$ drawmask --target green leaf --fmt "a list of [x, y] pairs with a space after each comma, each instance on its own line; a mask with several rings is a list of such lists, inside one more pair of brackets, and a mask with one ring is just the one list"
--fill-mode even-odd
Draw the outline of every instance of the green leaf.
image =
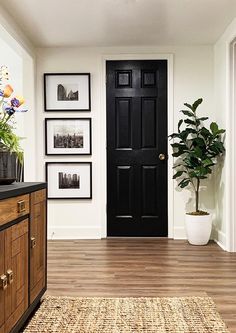
[[196, 110], [201, 103], [202, 103], [203, 100], [204, 99], [200, 98], [194, 102], [192, 106], [192, 108], [195, 112]]
[[198, 157], [197, 159], [194, 153], [194, 152], [191, 153], [186, 156], [186, 158], [184, 158], [184, 161], [188, 167], [193, 169], [199, 167], [199, 162]]
[[183, 130], [183, 131], [179, 133], [179, 136], [182, 141], [185, 142], [187, 138], [189, 133], [188, 134], [187, 130]]
[[202, 118], [198, 118], [198, 120], [203, 121], [208, 120], [210, 118], [208, 117], [200, 117]]
[[186, 178], [185, 178], [177, 185], [180, 186], [182, 188], [184, 188], [189, 185], [190, 181], [190, 179]]
[[216, 135], [219, 129], [217, 124], [215, 123], [217, 122], [213, 122], [210, 124], [210, 128], [214, 136], [215, 135]]
[[183, 121], [187, 124], [196, 125], [196, 122], [192, 120], [188, 119], [187, 119]]
[[191, 178], [196, 178], [197, 176], [195, 172], [193, 171], [189, 172], [190, 179]]
[[201, 151], [200, 147], [196, 146], [194, 150], [194, 155], [199, 158], [203, 157], [202, 156], [202, 149]]
[[189, 134], [197, 134], [197, 131], [195, 129], [187, 127], [185, 131]]
[[175, 179], [181, 176], [182, 176], [183, 173], [185, 173], [185, 171], [177, 171], [175, 175], [173, 175], [173, 179]]
[[174, 142], [176, 143], [172, 143], [170, 144], [172, 148], [176, 148], [179, 147], [180, 143]]
[[191, 105], [188, 103], [184, 103], [184, 105], [193, 111], [192, 105]]
[[203, 134], [207, 136], [210, 135], [212, 135], [210, 131], [205, 127], [203, 127], [205, 126], [201, 127], [199, 132], [203, 135]]
[[220, 152], [224, 152], [225, 149], [223, 143], [219, 141], [215, 141], [211, 147], [213, 146], [214, 147]]
[[198, 168], [197, 166], [195, 173], [196, 171], [197, 176], [200, 177], [207, 175], [209, 173], [210, 173], [211, 170], [209, 168], [201, 166], [199, 166]]
[[182, 118], [180, 121], [179, 119], [178, 126], [178, 132], [180, 132], [180, 128], [183, 122]]
[[180, 143], [175, 143], [171, 144], [172, 148], [176, 148], [179, 147]]
[[168, 136], [172, 139], [177, 138], [181, 138], [181, 137], [180, 133], [174, 133]]
[[170, 145], [173, 147], [171, 148], [177, 148], [183, 150], [188, 150], [188, 148], [185, 144], [179, 143], [174, 143]]
[[185, 153], [183, 151], [179, 151], [177, 152], [172, 153], [173, 158], [174, 157], [178, 157], [182, 155], [183, 154]]
[[222, 129], [218, 130], [218, 133], [216, 134], [221, 134], [225, 133], [226, 130]]
[[195, 148], [197, 146], [201, 147], [201, 148], [206, 146], [205, 142], [202, 138], [198, 137], [197, 137], [193, 139], [192, 140], [192, 144]]
[[209, 166], [207, 167], [212, 166], [216, 164], [209, 158], [206, 159], [202, 161], [202, 162], [205, 167], [206, 167]]
[[176, 165], [175, 165], [172, 167], [173, 169], [184, 165], [182, 164], [178, 164]]
[[181, 110], [181, 112], [185, 115], [190, 117], [194, 117], [194, 113], [190, 111], [186, 110]]

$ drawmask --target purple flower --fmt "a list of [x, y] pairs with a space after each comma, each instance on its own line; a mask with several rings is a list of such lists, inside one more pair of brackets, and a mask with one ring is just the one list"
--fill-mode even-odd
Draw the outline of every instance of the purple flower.
[[3, 97], [4, 95], [4, 91], [0, 89], [0, 97]]
[[4, 108], [6, 113], [10, 116], [11, 116], [15, 113], [15, 109], [12, 107], [8, 107], [8, 106]]
[[19, 108], [18, 107], [20, 106], [20, 102], [17, 98], [13, 98], [11, 101], [12, 108], [13, 107]]
[[6, 105], [3, 105], [4, 111], [10, 116], [11, 116], [16, 112], [26, 112], [29, 110], [25, 109], [20, 109], [16, 107], [14, 107], [8, 104], [4, 104]]

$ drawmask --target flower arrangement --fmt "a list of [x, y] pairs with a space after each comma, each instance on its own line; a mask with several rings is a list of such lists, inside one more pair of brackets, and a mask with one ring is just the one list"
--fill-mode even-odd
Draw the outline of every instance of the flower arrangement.
[[16, 153], [19, 161], [23, 164], [23, 152], [20, 143], [21, 138], [14, 133], [15, 126], [14, 115], [17, 112], [26, 112], [27, 110], [20, 108], [24, 103], [24, 97], [17, 95], [12, 98], [13, 90], [12, 86], [8, 83], [9, 79], [8, 69], [5, 65], [0, 68], [0, 149], [7, 151], [11, 153]]

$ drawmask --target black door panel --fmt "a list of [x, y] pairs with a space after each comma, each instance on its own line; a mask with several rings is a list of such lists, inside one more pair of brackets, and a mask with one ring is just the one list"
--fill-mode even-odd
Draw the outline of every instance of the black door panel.
[[107, 69], [107, 188], [107, 224], [108, 236], [167, 236], [167, 160], [160, 161], [158, 157], [161, 152], [167, 155], [167, 60], [159, 61], [107, 61]]

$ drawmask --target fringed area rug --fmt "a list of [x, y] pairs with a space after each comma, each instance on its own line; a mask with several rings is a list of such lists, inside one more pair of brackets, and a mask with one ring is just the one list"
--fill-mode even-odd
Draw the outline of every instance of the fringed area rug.
[[28, 324], [23, 333], [111, 333], [166, 333], [164, 332], [173, 333], [229, 333], [225, 325], [217, 311], [214, 303], [211, 298], [206, 297], [154, 298], [81, 298], [59, 297], [52, 297], [48, 296], [43, 301], [40, 307]]

